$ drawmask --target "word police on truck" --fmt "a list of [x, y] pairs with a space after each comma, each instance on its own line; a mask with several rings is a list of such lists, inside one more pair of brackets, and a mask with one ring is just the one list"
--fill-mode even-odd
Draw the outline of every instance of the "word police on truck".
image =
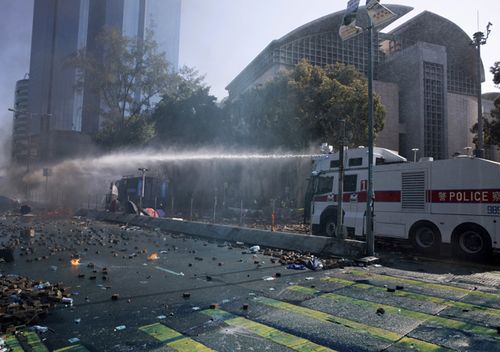
[[[453, 254], [470, 259], [481, 259], [500, 248], [500, 163], [464, 155], [458, 156], [452, 159], [435, 161], [430, 158], [423, 158], [418, 162], [409, 162], [394, 151], [375, 147], [374, 152], [373, 182], [374, 186], [373, 227], [375, 236], [393, 238], [408, 239], [417, 250], [429, 253], [438, 251], [442, 243], [452, 244]], [[339, 167], [339, 152], [332, 153], [328, 147], [324, 153], [313, 157], [313, 170], [309, 188], [308, 200], [312, 233], [318, 235], [337, 236], [337, 218]], [[342, 205], [343, 222], [348, 235], [352, 237], [366, 236], [366, 210], [368, 175], [368, 148], [361, 148], [345, 150], [344, 163]]]

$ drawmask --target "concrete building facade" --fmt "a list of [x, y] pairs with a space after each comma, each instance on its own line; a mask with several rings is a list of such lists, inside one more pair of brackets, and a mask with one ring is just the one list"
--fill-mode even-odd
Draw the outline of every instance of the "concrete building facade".
[[[173, 69], [177, 68], [179, 47], [181, 0], [36, 0], [34, 9], [29, 88], [29, 95], [27, 111], [32, 114], [31, 130], [39, 144], [39, 159], [46, 160], [62, 158], [61, 151], [80, 153], [90, 140], [89, 136], [97, 132], [100, 126], [99, 115], [101, 103], [98, 95], [89, 90], [87, 86], [79, 87], [77, 83], [80, 72], [67, 64], [68, 59], [80, 49], [84, 49], [102, 56], [102, 50], [96, 42], [97, 34], [105, 27], [113, 27], [119, 29], [122, 34], [131, 37], [143, 38], [148, 28], [153, 30], [160, 49], [166, 53], [166, 58], [171, 62]], [[62, 141], [72, 135], [73, 143]]]
[[[467, 34], [454, 23], [438, 15], [424, 11], [386, 34], [380, 27], [374, 37], [374, 42], [379, 44], [374, 59], [374, 91], [380, 96], [386, 111], [385, 128], [377, 135], [376, 145], [398, 151], [407, 158], [413, 158], [412, 149], [418, 148], [418, 157], [448, 158], [456, 152], [462, 152], [467, 147], [473, 147], [470, 129], [477, 120], [477, 105], [476, 92], [485, 75], [478, 77], [475, 69], [477, 65], [475, 51]], [[229, 99], [237, 99], [244, 92], [268, 81], [280, 70], [291, 68], [304, 58], [312, 64], [322, 66], [339, 62], [355, 66], [362, 73], [367, 73], [368, 57], [368, 33], [363, 33], [344, 42], [338, 35], [343, 16], [343, 10], [321, 18], [304, 25], [268, 45], [226, 88], [229, 92]], [[393, 21], [410, 12], [412, 7], [397, 5], [384, 5], [397, 15]], [[369, 20], [365, 7], [359, 7], [357, 24], [364, 29], [368, 26]]]
[[21, 111], [27, 111], [28, 107], [28, 89], [29, 79], [23, 79], [16, 82], [16, 86], [14, 100], [14, 116], [13, 123], [12, 146], [12, 160], [19, 164], [28, 162], [30, 143], [29, 139], [30, 131], [29, 132], [31, 115]]

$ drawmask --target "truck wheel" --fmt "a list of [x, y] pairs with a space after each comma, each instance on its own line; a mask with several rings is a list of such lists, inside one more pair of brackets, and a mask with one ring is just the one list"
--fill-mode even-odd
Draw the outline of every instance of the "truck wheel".
[[472, 225], [466, 227], [459, 232], [453, 243], [453, 251], [456, 256], [466, 259], [475, 260], [486, 259], [491, 253], [492, 248], [490, 236], [479, 226]]
[[439, 231], [433, 224], [429, 223], [424, 223], [417, 226], [413, 231], [412, 237], [411, 237], [414, 248], [420, 252], [428, 254], [434, 254], [438, 252], [440, 248], [441, 242], [441, 237]]
[[325, 219], [324, 224], [323, 232], [325, 236], [330, 237], [336, 237], [337, 233], [336, 234], [337, 228], [337, 221], [336, 217], [332, 216], [329, 216], [329, 217]]

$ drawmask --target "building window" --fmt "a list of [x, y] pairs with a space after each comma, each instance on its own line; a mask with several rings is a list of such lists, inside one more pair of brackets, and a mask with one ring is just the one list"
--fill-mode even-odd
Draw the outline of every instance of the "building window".
[[424, 148], [425, 156], [430, 156], [436, 159], [442, 159], [444, 156], [443, 144], [444, 140], [444, 86], [443, 82], [444, 78], [444, 70], [443, 65], [428, 62], [424, 62]]

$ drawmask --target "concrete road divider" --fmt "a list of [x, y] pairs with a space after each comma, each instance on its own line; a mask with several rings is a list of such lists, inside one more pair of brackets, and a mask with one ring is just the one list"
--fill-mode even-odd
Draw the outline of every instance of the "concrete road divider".
[[238, 241], [251, 245], [258, 245], [266, 247], [309, 252], [316, 254], [327, 254], [354, 257], [364, 256], [365, 252], [365, 242], [350, 240], [338, 241], [329, 237], [315, 236], [303, 234], [288, 233], [241, 227], [214, 224], [164, 218], [153, 218], [144, 216], [89, 210], [84, 210], [77, 213], [87, 217], [102, 221], [115, 222], [135, 226], [153, 228], [159, 228], [168, 232], [185, 234], [198, 237], [234, 242]]

